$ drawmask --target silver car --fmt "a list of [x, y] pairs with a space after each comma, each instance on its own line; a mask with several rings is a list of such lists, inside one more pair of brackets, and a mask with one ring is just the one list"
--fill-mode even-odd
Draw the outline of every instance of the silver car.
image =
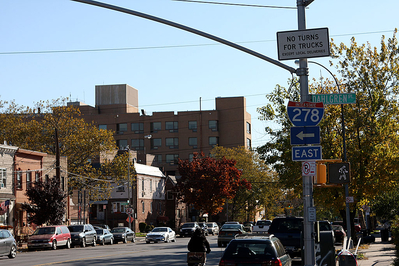
[[146, 242], [147, 244], [151, 242], [157, 243], [158, 242], [163, 242], [167, 243], [173, 241], [171, 242], [175, 242], [176, 240], [176, 235], [174, 231], [169, 227], [155, 227], [151, 232], [147, 233], [146, 238]]
[[15, 240], [11, 233], [8, 230], [4, 229], [0, 229], [0, 256], [7, 256], [12, 259], [16, 257], [17, 249], [16, 241]]
[[219, 225], [218, 227], [217, 223], [213, 222], [210, 222], [206, 224], [207, 226], [208, 233], [214, 235], [219, 233]]

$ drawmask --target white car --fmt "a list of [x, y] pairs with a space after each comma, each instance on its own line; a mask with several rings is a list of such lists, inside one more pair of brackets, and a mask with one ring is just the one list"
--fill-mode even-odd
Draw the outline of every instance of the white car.
[[146, 242], [147, 244], [151, 242], [157, 243], [158, 242], [163, 242], [167, 243], [173, 241], [171, 242], [175, 242], [176, 240], [176, 236], [175, 231], [174, 231], [169, 227], [155, 227], [151, 232], [147, 233], [146, 238]]

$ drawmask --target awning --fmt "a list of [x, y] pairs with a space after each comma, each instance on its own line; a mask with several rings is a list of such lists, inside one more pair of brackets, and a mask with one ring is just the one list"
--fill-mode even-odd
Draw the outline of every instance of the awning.
[[109, 204], [108, 203], [108, 200], [104, 200], [102, 201], [90, 201], [90, 204], [105, 205]]

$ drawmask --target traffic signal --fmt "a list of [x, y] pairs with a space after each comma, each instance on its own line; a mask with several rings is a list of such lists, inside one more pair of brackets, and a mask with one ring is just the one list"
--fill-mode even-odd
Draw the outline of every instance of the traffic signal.
[[319, 184], [326, 184], [327, 180], [326, 175], [326, 165], [322, 163], [317, 163], [316, 170], [316, 178], [317, 176], [316, 183]]

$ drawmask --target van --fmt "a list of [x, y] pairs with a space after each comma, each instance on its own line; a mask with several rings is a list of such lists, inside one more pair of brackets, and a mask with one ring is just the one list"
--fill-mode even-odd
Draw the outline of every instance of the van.
[[27, 245], [29, 250], [43, 248], [50, 248], [54, 250], [61, 246], [63, 246], [69, 249], [71, 246], [71, 235], [69, 229], [64, 225], [54, 225], [50, 226], [38, 227], [33, 234], [29, 236]]

